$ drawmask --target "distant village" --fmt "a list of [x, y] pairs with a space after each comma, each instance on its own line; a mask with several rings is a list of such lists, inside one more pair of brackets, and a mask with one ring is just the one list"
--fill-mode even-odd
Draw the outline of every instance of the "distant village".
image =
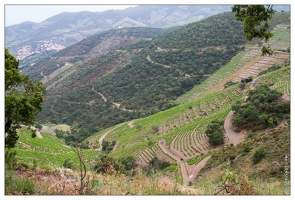
[[66, 47], [63, 46], [55, 43], [51, 40], [51, 41], [42, 40], [44, 41], [38, 41], [37, 45], [35, 49], [30, 45], [25, 45], [18, 49], [17, 58], [17, 59], [21, 60], [25, 58], [34, 54], [39, 54], [45, 51], [56, 50], [58, 51]]

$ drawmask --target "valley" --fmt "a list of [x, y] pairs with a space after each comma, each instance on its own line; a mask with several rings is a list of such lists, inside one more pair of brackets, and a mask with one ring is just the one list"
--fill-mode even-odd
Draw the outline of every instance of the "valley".
[[[22, 68], [23, 72], [35, 80], [41, 81], [47, 89], [41, 111], [37, 116], [37, 123], [41, 128], [37, 129], [37, 138], [32, 138], [29, 130], [24, 127], [19, 130], [19, 138], [15, 150], [18, 169], [15, 174], [18, 178], [25, 176], [38, 183], [38, 194], [72, 194], [77, 195], [83, 190], [83, 194], [108, 195], [161, 195], [174, 194], [213, 195], [221, 184], [223, 177], [230, 172], [238, 176], [239, 184], [243, 181], [256, 191], [248, 194], [269, 195], [285, 195], [290, 193], [290, 187], [283, 182], [286, 176], [284, 169], [286, 157], [290, 156], [290, 70], [290, 12], [279, 12], [274, 15], [271, 24], [274, 37], [269, 41], [276, 54], [271, 56], [261, 56], [261, 41], [257, 40], [249, 42], [244, 39], [242, 24], [236, 20], [230, 11], [175, 28], [160, 28], [136, 27], [115, 29], [91, 36], [29, 66]], [[257, 163], [255, 159], [258, 151], [263, 152]], [[274, 92], [264, 93], [263, 87], [269, 88]], [[256, 119], [246, 124], [242, 123], [252, 117]], [[237, 114], [247, 116], [242, 120], [238, 119]], [[210, 128], [214, 125], [214, 134], [210, 133]], [[124, 23], [136, 23], [132, 19]], [[276, 100], [271, 94], [279, 96]]]

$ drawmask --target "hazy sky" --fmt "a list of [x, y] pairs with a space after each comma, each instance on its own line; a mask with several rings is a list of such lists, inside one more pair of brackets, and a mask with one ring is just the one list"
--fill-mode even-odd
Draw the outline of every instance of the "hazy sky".
[[74, 12], [85, 11], [100, 12], [105, 10], [116, 9], [124, 9], [128, 7], [134, 6], [136, 5], [7, 5], [6, 3], [5, 8], [5, 26], [9, 26], [11, 25], [18, 24], [25, 21], [40, 22], [52, 16], [59, 14], [63, 12]]
[[[21, 22], [28, 21], [36, 22], [38, 23], [43, 21], [48, 18], [63, 12], [75, 12], [84, 11], [101, 12], [105, 10], [116, 9], [124, 9], [128, 7], [135, 6], [141, 4], [205, 4], [236, 4], [232, 2], [234, 0], [214, 0], [206, 2], [199, 0], [147, 0], [106, 0], [78, 0], [80, 1], [74, 0], [41, 0], [43, 1], [29, 0], [24, 1], [22, 0], [4, 0], [4, 6], [5, 26], [8, 26], [21, 23]], [[256, 0], [246, 0], [248, 4], [257, 3]], [[267, 4], [272, 4], [271, 0], [267, 0]], [[280, 4], [287, 0], [281, 0]], [[244, 0], [239, 0], [242, 4]], [[264, 0], [262, 0], [262, 4]]]

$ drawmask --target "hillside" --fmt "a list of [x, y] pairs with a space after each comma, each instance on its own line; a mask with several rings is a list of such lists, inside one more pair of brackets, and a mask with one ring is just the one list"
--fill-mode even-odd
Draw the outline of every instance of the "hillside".
[[[38, 119], [43, 123], [47, 121], [56, 122], [61, 121], [70, 125], [77, 123], [87, 129], [104, 128], [132, 119], [146, 116], [172, 107], [178, 104], [175, 99], [200, 83], [231, 60], [242, 48], [237, 45], [244, 45], [244, 38], [237, 29], [242, 29], [241, 24], [233, 20], [233, 14], [225, 13], [190, 24], [180, 29], [162, 33], [163, 36], [153, 38], [124, 46], [118, 49], [74, 65], [68, 63], [60, 67], [42, 80], [47, 88], [46, 100]], [[164, 34], [169, 38], [171, 34], [178, 39], [183, 32], [193, 35], [181, 38], [184, 44], [194, 41], [192, 37], [198, 29], [200, 39], [204, 39], [209, 30], [220, 39], [212, 43], [202, 45], [197, 43], [193, 46], [175, 48], [175, 40], [166, 40]], [[143, 33], [159, 33], [157, 28], [152, 32], [147, 29], [132, 28], [127, 30], [134, 34], [139, 30]], [[223, 30], [228, 31], [232, 34], [237, 34], [235, 43], [229, 42], [230, 35], [218, 36]], [[67, 52], [85, 45], [78, 43], [75, 47], [69, 47]], [[225, 22], [222, 28], [216, 26], [220, 19]], [[92, 44], [100, 37], [92, 37]], [[171, 44], [169, 48], [163, 49], [166, 44]], [[55, 59], [62, 60], [63, 54]], [[205, 25], [208, 29], [199, 29]], [[39, 73], [41, 70], [34, 70]]]
[[34, 79], [50, 79], [50, 74], [57, 70], [61, 68], [67, 63], [74, 65], [98, 56], [103, 55], [109, 52], [132, 43], [135, 43], [141, 40], [150, 40], [155, 37], [165, 32], [169, 32], [169, 30], [153, 28], [122, 28], [122, 29], [106, 31], [89, 37], [56, 53], [49, 57], [44, 57], [46, 58], [39, 57], [38, 61], [32, 64], [26, 64], [21, 67], [22, 72], [29, 75]]
[[[226, 133], [225, 145], [213, 147], [209, 144], [204, 132], [208, 124], [214, 119], [225, 119], [233, 103], [238, 99], [243, 99], [253, 85], [254, 81], [247, 84], [246, 88], [240, 92], [236, 86], [231, 86], [220, 92], [216, 92], [193, 101], [156, 114], [151, 116], [115, 126], [100, 132], [87, 139], [92, 150], [83, 150], [86, 161], [90, 166], [102, 152], [94, 149], [99, 147], [98, 140], [105, 133], [105, 140], [111, 141], [115, 139], [117, 143], [110, 156], [123, 158], [131, 155], [135, 156], [139, 166], [145, 166], [155, 156], [172, 163], [165, 173], [158, 172], [150, 176], [145, 175], [139, 171], [129, 183], [117, 183], [124, 175], [117, 176], [113, 175], [89, 175], [97, 183], [90, 191], [94, 194], [194, 194], [203, 195], [217, 193], [217, 186], [221, 184], [220, 178], [228, 171], [232, 172], [239, 177], [239, 181], [246, 177], [246, 183], [255, 188], [255, 194], [264, 195], [275, 195], [290, 194], [290, 189], [285, 180], [290, 180], [286, 170], [289, 165], [290, 145], [290, 127], [288, 119], [276, 127], [263, 130], [254, 131], [250, 129], [241, 131], [233, 137]], [[19, 163], [28, 170], [24, 171], [31, 180], [35, 180], [34, 176], [41, 177], [45, 180], [50, 177], [59, 187], [50, 186], [46, 188], [38, 187], [41, 194], [73, 194], [67, 190], [62, 190], [62, 180], [68, 181], [64, 185], [70, 188], [74, 188], [74, 182], [79, 176], [75, 172], [51, 170], [66, 164], [64, 160], [69, 160], [73, 169], [79, 164], [72, 150], [68, 147], [63, 145], [57, 138], [45, 133], [41, 133], [42, 138], [31, 138], [28, 132], [23, 128], [16, 150]], [[256, 84], [260, 85], [267, 84], [276, 90], [285, 93], [288, 97], [290, 93], [290, 67], [286, 66], [263, 75]], [[264, 149], [265, 155], [258, 164], [253, 164], [252, 160], [255, 153], [260, 148]], [[37, 166], [46, 170], [37, 170], [34, 175], [29, 169], [34, 167], [33, 163], [38, 163]], [[240, 135], [242, 140], [233, 143], [233, 139]], [[151, 133], [154, 126], [159, 126], [158, 132]], [[147, 184], [153, 184], [156, 188], [152, 189], [147, 186]], [[191, 187], [181, 186], [182, 183], [189, 183]], [[206, 115], [198, 115], [200, 111], [206, 111]], [[54, 155], [55, 159], [48, 159]], [[19, 176], [24, 172], [20, 171]], [[201, 163], [203, 167], [199, 168]], [[113, 188], [110, 191], [111, 184]]]
[[[6, 152], [5, 194], [96, 195], [211, 195], [215, 194], [286, 195], [290, 194], [290, 80], [290, 13], [277, 13], [271, 24], [274, 36], [270, 41], [271, 47], [277, 52], [275, 56], [260, 56], [260, 40], [246, 43], [241, 32], [241, 24], [235, 21], [231, 13], [223, 13], [174, 29], [124, 28], [95, 35], [59, 52], [53, 60], [67, 62], [43, 74], [47, 68], [39, 68], [34, 78], [41, 79], [47, 88], [43, 110], [37, 118], [42, 127], [36, 138], [31, 138], [31, 132], [24, 128], [19, 130], [19, 140], [16, 147]], [[118, 34], [118, 47], [110, 46], [104, 51], [99, 51], [99, 45]], [[71, 61], [77, 52], [83, 52], [80, 60]], [[128, 38], [126, 44], [122, 38]], [[16, 152], [15, 159], [12, 151]]]

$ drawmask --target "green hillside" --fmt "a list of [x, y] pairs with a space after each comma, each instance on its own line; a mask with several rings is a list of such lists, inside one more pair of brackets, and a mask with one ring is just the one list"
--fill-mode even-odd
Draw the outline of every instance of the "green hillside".
[[[195, 189], [198, 194], [212, 194], [217, 191], [211, 188], [219, 185], [221, 176], [227, 171], [231, 171], [241, 179], [246, 176], [256, 189], [256, 194], [289, 194], [290, 188], [283, 182], [286, 178], [284, 164], [288, 161], [290, 153], [290, 128], [288, 120], [279, 123], [278, 127], [255, 131], [244, 129], [245, 139], [237, 145], [233, 145], [225, 140], [226, 146], [213, 147], [209, 144], [205, 131], [209, 123], [214, 120], [224, 120], [234, 103], [238, 100], [244, 99], [253, 83], [249, 82], [243, 91], [236, 84], [220, 91], [209, 94], [195, 100], [158, 113], [145, 118], [138, 119], [131, 122], [126, 122], [110, 128], [93, 135], [86, 140], [92, 150], [83, 150], [83, 154], [88, 167], [94, 166], [90, 163], [96, 162], [102, 152], [97, 150], [101, 146], [97, 143], [101, 136], [106, 133], [105, 141], [116, 141], [115, 147], [109, 156], [119, 159], [134, 155], [138, 165], [145, 165], [155, 156], [173, 163], [180, 163], [164, 152], [159, 142], [164, 139], [166, 144], [180, 154], [190, 167], [200, 162], [210, 154], [211, 157], [198, 176], [196, 182], [191, 183], [191, 188]], [[18, 163], [24, 167], [29, 168], [36, 166], [49, 170], [65, 166], [65, 161], [70, 162], [73, 169], [78, 169], [79, 163], [76, 155], [71, 148], [52, 135], [41, 132], [42, 138], [31, 138], [30, 132], [23, 128], [20, 132], [20, 138], [16, 148]], [[290, 92], [290, 67], [288, 66], [265, 74], [259, 78], [258, 85], [266, 84], [288, 96]], [[252, 160], [258, 148], [263, 148], [266, 154], [258, 164], [253, 164]], [[172, 173], [180, 166], [172, 163], [167, 173]], [[284, 160], [287, 155], [287, 161]]]
[[[36, 127], [43, 126], [34, 139], [29, 130], [24, 127], [19, 130], [19, 139], [15, 148], [6, 151], [6, 166], [5, 184], [9, 194], [42, 194], [66, 195], [70, 194], [121, 195], [149, 195], [186, 194], [211, 195], [216, 194], [285, 195], [290, 194], [290, 102], [291, 87], [290, 62], [290, 13], [276, 13], [270, 25], [275, 36], [268, 42], [277, 54], [273, 56], [261, 56], [261, 40], [245, 43], [241, 23], [237, 23], [232, 13], [222, 13], [203, 20], [180, 27], [169, 29], [131, 28], [114, 30], [96, 35], [66, 49], [48, 60], [43, 60], [47, 65], [43, 68], [36, 68], [35, 78], [41, 79], [47, 88], [43, 110], [39, 113]], [[29, 185], [31, 180], [37, 189], [33, 192], [17, 191], [19, 187], [17, 179]], [[117, 32], [119, 42], [101, 51], [100, 46], [103, 42], [110, 42]], [[57, 125], [50, 129], [51, 124], [62, 124], [63, 130], [72, 130], [63, 132]], [[15, 160], [13, 156], [14, 150], [16, 154]]]
[[[91, 58], [84, 62], [72, 66], [64, 65], [56, 75], [49, 75], [50, 80], [42, 79], [49, 88], [43, 110], [37, 117], [41, 124], [50, 121], [54, 123], [61, 121], [70, 125], [78, 123], [81, 128], [90, 134], [95, 130], [108, 127], [125, 121], [150, 115], [170, 108], [178, 104], [177, 98], [199, 84], [227, 63], [243, 48], [237, 45], [243, 45], [245, 41], [239, 31], [232, 31], [236, 29], [242, 30], [241, 24], [237, 22], [233, 23], [234, 17], [230, 12], [219, 15], [190, 24], [181, 29], [171, 30], [167, 34], [163, 29], [161, 37], [155, 37], [151, 40], [145, 40], [125, 46], [100, 56]], [[189, 35], [181, 39], [185, 44], [201, 40], [202, 44], [198, 42], [193, 46], [178, 46], [175, 50], [175, 41], [171, 40], [167, 41], [166, 37], [178, 37], [185, 30]], [[232, 37], [228, 34], [224, 34], [224, 38], [217, 40], [213, 43], [204, 42], [207, 34], [213, 34], [212, 37], [219, 38], [220, 31], [231, 30], [237, 40], [234, 44], [230, 42]], [[132, 29], [130, 35], [138, 34], [145, 37], [160, 33], [158, 29], [152, 29], [151, 34], [148, 28], [139, 33]], [[96, 37], [92, 37], [93, 43], [78, 44], [77, 49], [88, 44], [94, 43]], [[222, 27], [215, 26], [220, 20], [224, 22]], [[196, 32], [198, 32], [198, 38], [192, 39]], [[199, 29], [204, 26], [209, 29]], [[163, 49], [167, 45], [172, 47]], [[129, 33], [123, 30], [124, 35]]]

